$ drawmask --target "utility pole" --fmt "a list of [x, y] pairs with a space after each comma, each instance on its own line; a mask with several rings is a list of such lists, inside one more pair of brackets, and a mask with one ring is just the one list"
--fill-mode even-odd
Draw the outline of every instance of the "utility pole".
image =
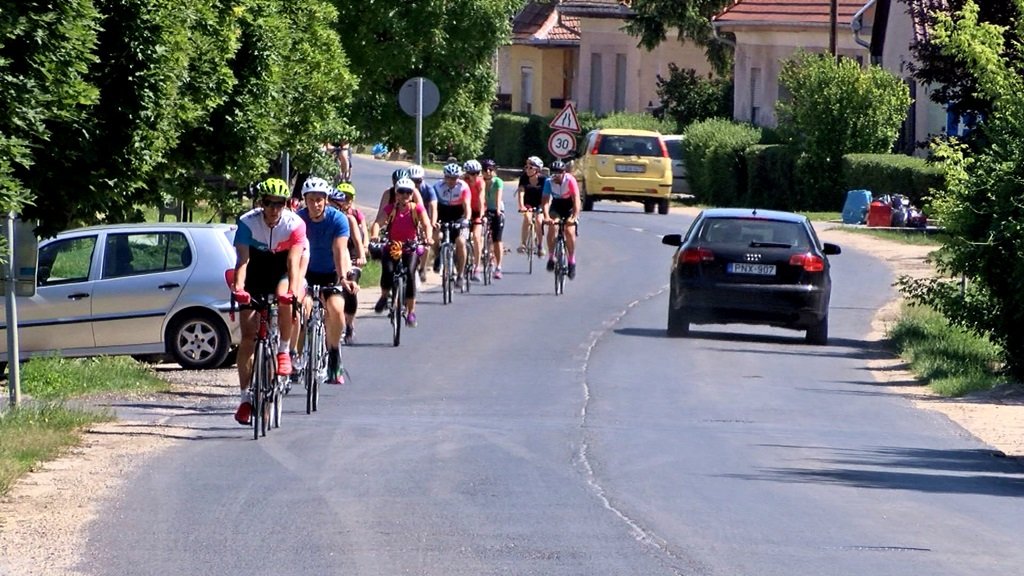
[[830, 26], [829, 47], [830, 53], [837, 62], [839, 58], [837, 44], [838, 5], [838, 0], [830, 0]]

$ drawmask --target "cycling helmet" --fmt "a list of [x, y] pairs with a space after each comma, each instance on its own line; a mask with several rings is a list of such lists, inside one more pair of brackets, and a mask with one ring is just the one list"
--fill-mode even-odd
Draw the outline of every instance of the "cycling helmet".
[[356, 189], [351, 183], [347, 182], [342, 182], [337, 185], [336, 190], [341, 194], [347, 195], [354, 198], [356, 194]]
[[409, 166], [408, 170], [409, 174], [409, 178], [414, 180], [419, 179], [423, 179], [425, 176], [425, 172], [423, 167], [417, 164]]
[[406, 177], [401, 179], [396, 182], [395, 186], [395, 190], [397, 191], [405, 189], [405, 190], [414, 191], [417, 189], [416, 185], [411, 179]]
[[458, 177], [462, 175], [462, 167], [455, 163], [450, 163], [445, 165], [443, 169], [443, 173], [445, 177]]
[[401, 168], [396, 170], [392, 173], [392, 180], [393, 184], [399, 180], [403, 178], [409, 178], [410, 176], [409, 170], [405, 168]]
[[481, 163], [474, 159], [472, 159], [465, 162], [463, 168], [466, 173], [473, 174], [477, 174], [482, 171]]
[[550, 164], [550, 171], [553, 173], [561, 173], [565, 172], [566, 168], [565, 163], [560, 160], [556, 160]]
[[291, 196], [291, 193], [288, 185], [285, 181], [278, 178], [270, 178], [258, 184], [257, 189], [261, 196], [267, 196], [283, 198], [287, 198]]
[[481, 162], [482, 169], [492, 169], [496, 168], [496, 162], [492, 159], [486, 159]]
[[538, 169], [544, 168], [544, 163], [539, 157], [535, 156], [530, 156], [526, 162], [527, 165], [532, 166]]
[[331, 192], [332, 188], [324, 179], [317, 177], [309, 177], [304, 183], [302, 189], [303, 196], [310, 193], [319, 193], [327, 195]]
[[335, 189], [328, 195], [328, 199], [332, 202], [341, 203], [347, 200], [347, 196], [344, 193], [337, 189]]

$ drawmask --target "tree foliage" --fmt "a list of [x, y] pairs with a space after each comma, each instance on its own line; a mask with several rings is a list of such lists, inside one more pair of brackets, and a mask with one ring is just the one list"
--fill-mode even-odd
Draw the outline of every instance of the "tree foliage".
[[[1003, 27], [981, 21], [979, 5], [968, 0], [954, 17], [941, 16], [936, 19], [934, 41], [944, 55], [954, 59], [973, 79], [980, 99], [991, 102], [991, 111], [981, 126], [987, 144], [972, 154], [965, 145], [954, 140], [937, 143], [933, 154], [946, 171], [946, 189], [935, 190], [931, 202], [933, 212], [943, 223], [949, 238], [939, 250], [938, 265], [940, 271], [952, 277], [961, 276], [968, 281], [962, 292], [958, 282], [939, 279], [920, 281], [904, 278], [900, 280], [901, 290], [914, 301], [932, 304], [953, 323], [989, 337], [1002, 347], [1005, 365], [1010, 375], [1018, 382], [1024, 381], [1024, 304], [1024, 261], [1018, 256], [1024, 252], [1024, 186], [1020, 176], [1024, 172], [1024, 78], [1019, 67], [1020, 59], [1007, 53], [1007, 30]], [[1020, 38], [1024, 32], [1024, 0], [1013, 0], [1015, 29], [1013, 35]]]
[[717, 78], [707, 78], [698, 75], [694, 69], [686, 69], [680, 70], [676, 64], [669, 63], [669, 74], [668, 78], [657, 75], [657, 92], [664, 108], [664, 113], [675, 120], [682, 129], [694, 122], [712, 118], [728, 118], [732, 117], [733, 95], [733, 84], [731, 79]]
[[[975, 76], [968, 72], [966, 64], [955, 55], [947, 52], [930, 34], [916, 41], [910, 47], [914, 59], [907, 64], [914, 78], [932, 87], [930, 98], [958, 115], [975, 114], [984, 116], [991, 110], [992, 99], [981, 94]], [[1005, 0], [973, 0], [978, 10], [978, 21], [1002, 27], [1003, 47], [1002, 55], [1019, 66], [1024, 58], [1020, 51], [1012, 48], [1023, 39], [1018, 30], [1011, 25], [1017, 15], [1012, 3]], [[935, 31], [942, 15], [961, 10], [965, 6], [966, 0], [945, 0], [948, 7], [945, 11], [926, 12], [921, 15], [923, 28], [929, 31]], [[908, 0], [901, 0], [905, 5]]]
[[524, 2], [520, 0], [420, 0], [416, 2], [397, 2], [378, 0], [332, 0], [340, 12], [339, 33], [353, 70], [361, 79], [360, 88], [354, 96], [352, 119], [358, 129], [367, 139], [402, 145], [411, 150], [415, 135], [414, 120], [400, 110], [397, 100], [399, 89], [408, 79], [420, 76], [428, 78], [438, 86], [441, 97], [439, 109], [424, 120], [424, 144], [427, 149], [450, 151], [461, 157], [476, 156], [483, 147], [489, 125], [496, 84], [492, 62], [496, 49], [507, 41], [511, 31], [511, 18]]
[[676, 28], [676, 41], [690, 41], [705, 48], [708, 59], [719, 75], [728, 76], [732, 69], [733, 49], [726, 43], [714, 40], [711, 18], [731, 4], [733, 0], [633, 0], [630, 6], [634, 13], [625, 26], [626, 32], [639, 39], [639, 45], [651, 51], [667, 39], [668, 30]]
[[801, 194], [812, 209], [833, 209], [842, 202], [841, 179], [841, 163], [843, 155], [849, 153], [881, 153], [890, 151], [912, 101], [907, 86], [895, 75], [877, 66], [862, 69], [856, 61], [846, 58], [837, 60], [830, 55], [799, 52], [784, 64], [778, 80], [791, 94], [791, 98], [778, 101], [776, 105], [781, 136], [801, 152], [797, 165]]

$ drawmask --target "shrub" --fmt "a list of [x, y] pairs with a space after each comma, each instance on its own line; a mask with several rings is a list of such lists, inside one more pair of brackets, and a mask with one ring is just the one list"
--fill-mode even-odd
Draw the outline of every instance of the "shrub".
[[684, 152], [692, 192], [701, 203], [723, 206], [738, 205], [746, 198], [747, 186], [745, 149], [760, 142], [761, 130], [753, 126], [720, 119], [712, 119], [691, 124], [684, 132]]
[[792, 147], [778, 144], [768, 145], [757, 144], [745, 150], [745, 159], [747, 171], [746, 195], [744, 204], [751, 207], [785, 210], [792, 211], [802, 209], [796, 190], [794, 179], [794, 168], [797, 153]]

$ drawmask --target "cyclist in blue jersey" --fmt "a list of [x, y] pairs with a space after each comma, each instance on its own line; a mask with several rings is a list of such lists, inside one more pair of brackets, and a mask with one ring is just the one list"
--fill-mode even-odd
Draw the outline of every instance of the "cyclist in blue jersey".
[[[302, 291], [303, 285], [301, 258], [306, 242], [306, 227], [301, 217], [285, 208], [290, 196], [289, 186], [283, 180], [272, 178], [258, 184], [257, 191], [260, 205], [239, 217], [234, 242], [237, 258], [232, 289], [236, 301], [243, 306], [251, 302], [251, 294], [263, 295], [276, 294], [280, 305], [279, 324], [280, 339], [277, 357], [277, 374], [287, 376], [292, 370], [288, 347], [294, 327], [292, 312], [293, 295]], [[237, 362], [241, 401], [234, 418], [241, 424], [248, 426], [252, 409], [252, 400], [248, 392], [251, 376], [256, 333], [259, 325], [255, 310], [243, 309], [240, 313], [241, 338], [238, 349]]]
[[[308, 284], [324, 287], [335, 286], [343, 290], [355, 292], [356, 288], [348, 278], [351, 262], [348, 247], [350, 233], [350, 225], [347, 215], [328, 205], [328, 195], [332, 190], [331, 184], [320, 178], [313, 176], [304, 182], [302, 191], [306, 206], [297, 212], [305, 224], [310, 247], [310, 258], [306, 279]], [[333, 290], [325, 290], [320, 295], [324, 302], [326, 338], [328, 346], [328, 383], [343, 384], [343, 370], [339, 346], [345, 326], [344, 298]], [[307, 301], [307, 306], [311, 306], [312, 301]]]

